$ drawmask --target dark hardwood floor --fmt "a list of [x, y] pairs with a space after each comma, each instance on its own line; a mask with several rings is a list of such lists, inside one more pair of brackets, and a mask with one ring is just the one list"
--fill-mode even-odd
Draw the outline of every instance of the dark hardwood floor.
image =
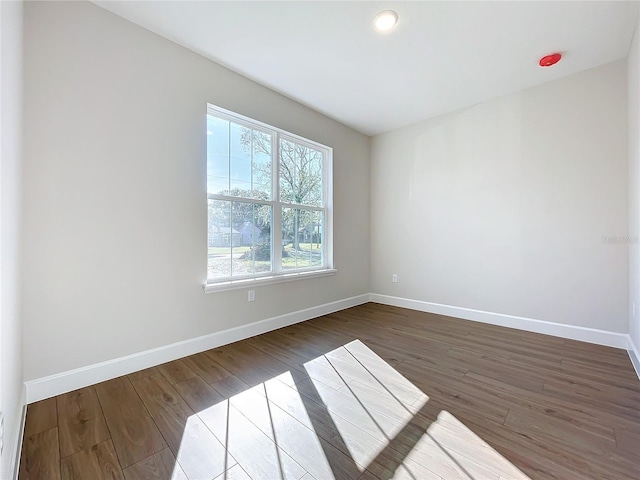
[[28, 406], [19, 480], [46, 479], [207, 479], [344, 479], [385, 480], [392, 478], [422, 479], [640, 479], [640, 384], [626, 351], [398, 308], [369, 303], [42, 401]]

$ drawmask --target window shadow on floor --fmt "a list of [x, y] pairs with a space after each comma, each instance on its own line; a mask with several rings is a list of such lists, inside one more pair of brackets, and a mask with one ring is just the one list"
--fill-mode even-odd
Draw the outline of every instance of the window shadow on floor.
[[[518, 478], [528, 478], [448, 412], [432, 407], [427, 394], [416, 387], [358, 339], [320, 353], [308, 351], [286, 364], [267, 353], [270, 347], [258, 338], [253, 341], [204, 352], [209, 358], [235, 371], [234, 377], [243, 378], [242, 383], [220, 380], [219, 388], [237, 383], [223, 400], [195, 411], [194, 417], [205, 424], [225, 450], [224, 460], [216, 465], [224, 470], [219, 478], [245, 478], [366, 479], [387, 480], [393, 478], [428, 479], [447, 478], [498, 479], [500, 475]], [[179, 446], [176, 460], [189, 478], [189, 450], [193, 441]]]

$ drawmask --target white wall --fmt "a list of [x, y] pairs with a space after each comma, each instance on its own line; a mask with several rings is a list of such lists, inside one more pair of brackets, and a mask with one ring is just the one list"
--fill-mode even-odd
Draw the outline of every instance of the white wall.
[[[28, 2], [25, 6], [25, 69], [24, 278], [25, 380], [30, 380], [267, 318], [369, 292], [369, 140], [365, 136], [87, 2]], [[334, 263], [339, 272], [335, 276], [256, 288], [256, 302], [247, 303], [245, 290], [204, 295], [202, 287], [206, 277], [206, 158], [205, 117], [207, 101], [317, 141], [334, 148]]]
[[[372, 138], [372, 168], [371, 242], [372, 293], [622, 333], [628, 330], [628, 251], [626, 243], [605, 244], [602, 237], [627, 236], [627, 131], [626, 64], [619, 61]], [[398, 274], [398, 283], [391, 283], [392, 273]]]
[[22, 2], [10, 2], [0, 1], [0, 206], [0, 378], [0, 407], [4, 416], [4, 447], [0, 461], [0, 479], [12, 478], [15, 458], [18, 448], [23, 405], [22, 328], [19, 316], [19, 271], [20, 243], [19, 239], [20, 221], [20, 174], [22, 158], [22, 14]]
[[[636, 349], [640, 348], [640, 254], [638, 240], [640, 236], [640, 125], [639, 117], [640, 111], [640, 18], [632, 41], [627, 63], [628, 75], [628, 123], [629, 157], [629, 235], [632, 240], [629, 244], [629, 332]], [[632, 310], [635, 303], [635, 316]], [[636, 355], [640, 354], [636, 350]]]

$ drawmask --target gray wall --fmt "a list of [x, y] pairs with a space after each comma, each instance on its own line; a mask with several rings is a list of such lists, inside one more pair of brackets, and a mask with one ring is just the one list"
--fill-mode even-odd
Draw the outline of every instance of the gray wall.
[[20, 251], [20, 174], [22, 159], [22, 21], [23, 15], [21, 2], [2, 2], [0, 4], [0, 207], [0, 409], [4, 416], [4, 447], [0, 461], [0, 479], [12, 478], [13, 461], [17, 452], [23, 401], [23, 379], [22, 328], [19, 303]]
[[[637, 246], [606, 242], [602, 239], [637, 234], [637, 178], [627, 174], [637, 168], [637, 110], [630, 109], [630, 156], [627, 151], [627, 108], [638, 104], [637, 89], [627, 85], [627, 65], [620, 61], [368, 139], [361, 134], [152, 33], [86, 2], [28, 2], [25, 6], [25, 118], [23, 307], [25, 380], [30, 380], [369, 292], [622, 333], [629, 331], [639, 346]], [[247, 303], [245, 290], [204, 295], [201, 286], [206, 277], [205, 112], [207, 101], [334, 147], [335, 276], [257, 288], [255, 303]], [[629, 63], [630, 82], [637, 81], [637, 34]], [[628, 309], [636, 294], [635, 324]], [[399, 274], [399, 283], [391, 284], [391, 273]]]
[[[605, 244], [602, 238], [627, 236], [627, 125], [626, 62], [619, 61], [372, 138], [372, 258], [372, 292], [376, 293], [539, 320], [625, 333], [628, 329], [628, 251], [626, 243]], [[392, 272], [398, 274], [398, 283], [391, 283]]]
[[[369, 138], [94, 5], [83, 2], [29, 2], [25, 4], [25, 45], [24, 296], [25, 380], [30, 380], [368, 292], [369, 288]], [[248, 303], [245, 289], [205, 295], [207, 238], [205, 113], [207, 101], [327, 145], [334, 148], [334, 263], [339, 272], [335, 276], [256, 288], [256, 302]]]
[[629, 235], [632, 240], [629, 244], [629, 332], [636, 349], [640, 349], [640, 247], [638, 240], [640, 232], [640, 119], [640, 15], [629, 53], [627, 66], [628, 72], [628, 129], [629, 151], [629, 169], [628, 173], [629, 189]]

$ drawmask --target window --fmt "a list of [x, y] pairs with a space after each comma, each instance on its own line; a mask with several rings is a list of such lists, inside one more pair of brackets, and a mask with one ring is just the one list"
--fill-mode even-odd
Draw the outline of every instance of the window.
[[207, 120], [208, 262], [206, 290], [216, 290], [237, 285], [242, 286], [251, 281], [281, 281], [332, 272], [331, 225], [331, 173], [332, 149], [325, 146], [208, 104]]

